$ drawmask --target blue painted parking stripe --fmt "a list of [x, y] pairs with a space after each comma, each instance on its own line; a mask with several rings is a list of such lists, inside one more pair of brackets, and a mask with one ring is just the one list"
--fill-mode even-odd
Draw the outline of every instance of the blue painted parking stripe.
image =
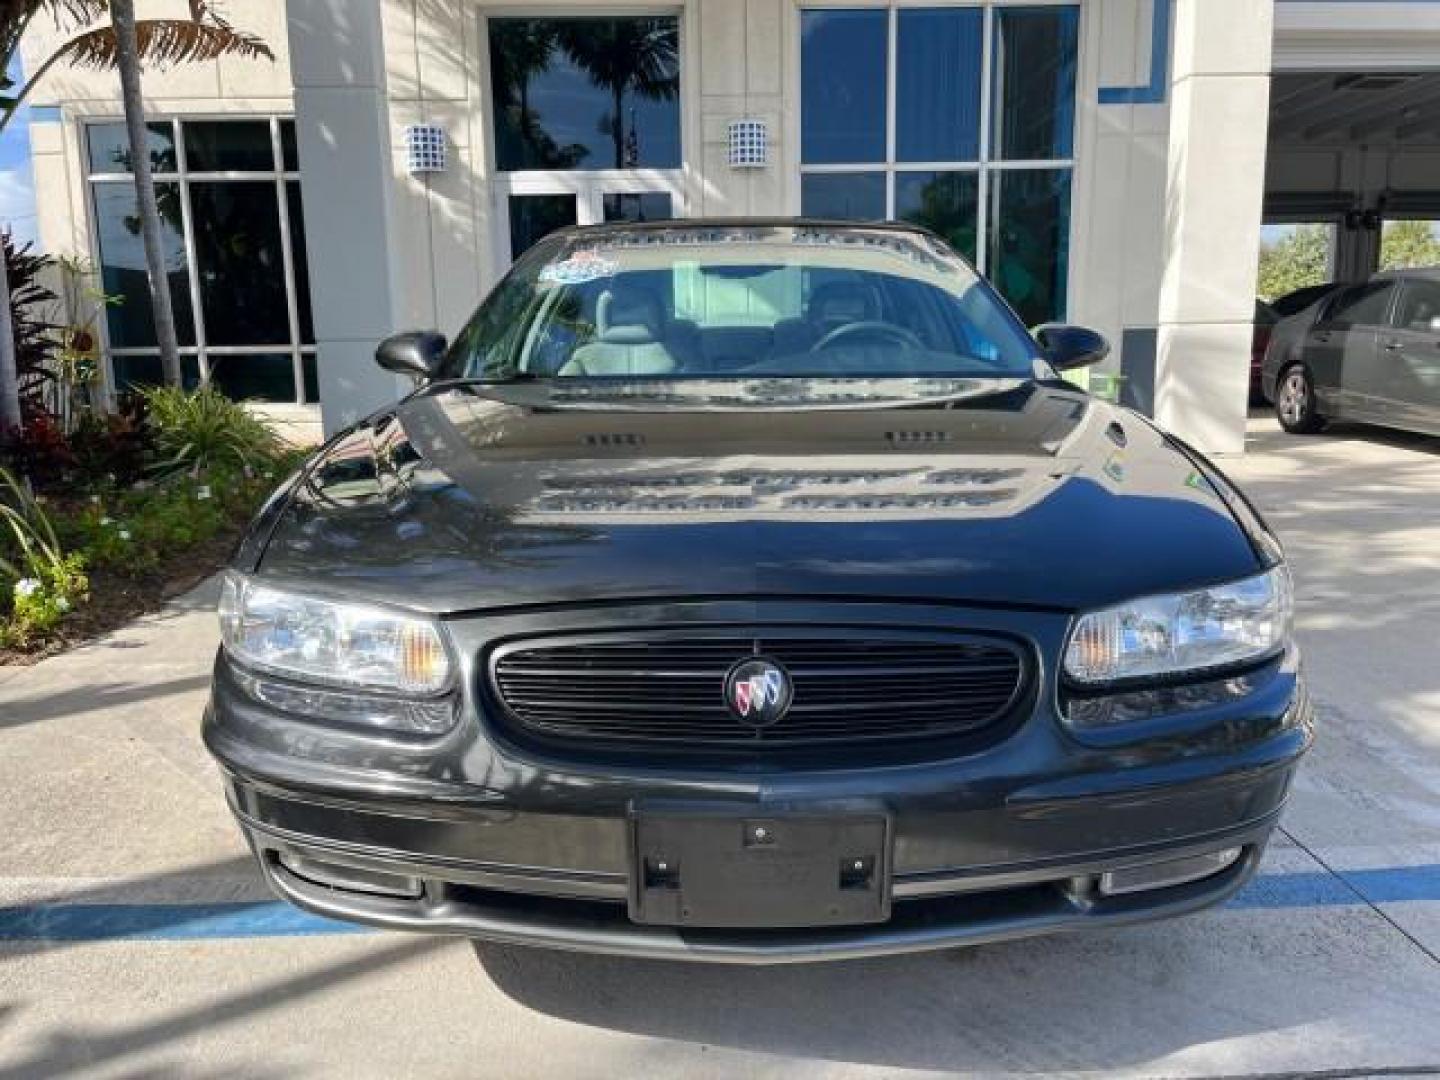
[[[310, 914], [281, 901], [151, 904], [53, 904], [0, 908], [0, 941], [16, 941], [187, 940], [315, 936], [371, 932], [367, 928]], [[1262, 874], [1226, 905], [1227, 909], [1297, 909], [1383, 903], [1440, 901], [1440, 863], [1415, 866], [1343, 871], [1339, 876], [1322, 871]]]
[[193, 904], [69, 904], [0, 908], [0, 940], [84, 941], [125, 939], [142, 940], [185, 940], [231, 938], [305, 936], [365, 932], [367, 928], [314, 915], [280, 901]]

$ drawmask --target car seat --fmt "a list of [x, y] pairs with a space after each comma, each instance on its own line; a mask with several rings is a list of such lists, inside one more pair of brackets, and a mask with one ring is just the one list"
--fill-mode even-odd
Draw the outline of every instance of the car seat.
[[663, 309], [657, 297], [647, 289], [633, 286], [619, 286], [602, 292], [596, 307], [597, 339], [577, 348], [559, 371], [560, 376], [611, 376], [668, 374], [676, 369], [678, 363], [662, 337], [665, 320]]

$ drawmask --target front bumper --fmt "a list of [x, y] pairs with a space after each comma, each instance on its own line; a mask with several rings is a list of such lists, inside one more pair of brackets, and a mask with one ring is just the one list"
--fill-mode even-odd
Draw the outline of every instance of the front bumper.
[[[458, 934], [523, 944], [652, 957], [764, 963], [890, 954], [1134, 922], [1189, 912], [1222, 901], [1249, 880], [1281, 812], [1299, 759], [1312, 739], [1311, 707], [1293, 653], [1178, 711], [1078, 737], [1060, 723], [1055, 686], [1040, 686], [1024, 722], [991, 747], [947, 759], [792, 769], [750, 770], [549, 760], [496, 736], [471, 697], [456, 731], [433, 741], [411, 743], [320, 726], [280, 714], [243, 693], [222, 656], [205, 725], [205, 741], [225, 771], [228, 799], [272, 887], [281, 897], [315, 913], [388, 928]], [[633, 821], [645, 808], [700, 803], [738, 817], [791, 813], [882, 813], [890, 820], [890, 917], [882, 923], [821, 929], [736, 930], [642, 925], [628, 918], [634, 885]], [[1102, 874], [1239, 848], [1235, 861], [1199, 880], [1104, 896], [1096, 887]], [[1057, 654], [1066, 620], [1045, 622], [1031, 613], [1026, 628], [1041, 655]], [[1008, 614], [970, 612], [965, 625], [988, 619], [997, 629]]]

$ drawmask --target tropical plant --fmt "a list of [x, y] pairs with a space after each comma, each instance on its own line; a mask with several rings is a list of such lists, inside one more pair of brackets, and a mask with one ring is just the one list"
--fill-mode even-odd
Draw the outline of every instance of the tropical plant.
[[281, 443], [270, 428], [239, 404], [208, 385], [192, 392], [172, 387], [151, 388], [142, 392], [148, 410], [150, 427], [159, 458], [158, 472], [171, 472], [186, 468], [195, 472], [217, 465], [230, 464], [249, 470], [265, 466], [281, 455]]
[[[159, 217], [149, 159], [140, 82], [142, 64], [176, 64], [210, 61], [225, 56], [274, 59], [271, 49], [258, 37], [235, 28], [206, 0], [188, 0], [189, 19], [135, 19], [133, 0], [0, 0], [0, 72], [9, 71], [22, 37], [37, 15], [48, 14], [62, 27], [76, 31], [42, 62], [17, 92], [8, 78], [0, 79], [0, 131], [14, 118], [23, 102], [56, 64], [119, 71], [152, 297], [152, 309], [167, 383], [180, 385], [181, 367], [160, 233]], [[7, 311], [0, 304], [0, 430], [20, 425], [19, 390]], [[109, 22], [95, 25], [108, 15]]]
[[9, 293], [9, 311], [15, 362], [16, 390], [22, 401], [28, 400], [31, 410], [38, 408], [46, 384], [53, 381], [54, 375], [48, 362], [56, 348], [55, 327], [49, 319], [56, 296], [45, 283], [45, 275], [54, 265], [53, 259], [35, 252], [31, 243], [17, 243], [7, 229], [0, 233], [0, 241]]
[[0, 540], [0, 583], [6, 584], [11, 599], [9, 619], [0, 624], [0, 645], [23, 644], [36, 635], [47, 632], [88, 595], [89, 582], [85, 574], [83, 556], [65, 551], [49, 518], [29, 489], [10, 472], [0, 467]]
[[52, 265], [58, 275], [58, 297], [50, 320], [54, 325], [55, 342], [48, 364], [54, 376], [52, 406], [63, 429], [72, 434], [97, 411], [101, 353], [98, 320], [105, 307], [123, 302], [123, 296], [108, 295], [96, 285], [98, 275], [91, 261], [81, 256], [53, 256]]
[[624, 120], [624, 99], [628, 92], [655, 101], [674, 99], [679, 91], [678, 43], [674, 20], [665, 18], [625, 18], [605, 20], [565, 20], [559, 23], [558, 40], [573, 63], [597, 85], [610, 91], [613, 102], [608, 124], [614, 148], [615, 168], [631, 167], [638, 163], [638, 147], [628, 146]]

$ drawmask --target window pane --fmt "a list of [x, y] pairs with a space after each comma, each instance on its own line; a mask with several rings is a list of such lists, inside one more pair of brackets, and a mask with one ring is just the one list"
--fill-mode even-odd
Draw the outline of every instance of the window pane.
[[1394, 285], [1394, 281], [1374, 281], [1354, 286], [1339, 297], [1327, 317], [1327, 321], [1350, 325], [1378, 326], [1384, 324]]
[[995, 11], [995, 43], [993, 55], [993, 109], [992, 156], [1006, 160], [1060, 159], [1072, 157], [1078, 26], [1077, 8], [1071, 7], [1044, 8], [1002, 8]]
[[624, 221], [637, 222], [667, 220], [673, 217], [671, 197], [668, 193], [603, 194], [603, 214], [605, 222]]
[[673, 168], [681, 164], [680, 139], [678, 19], [667, 17], [494, 18], [488, 20], [497, 165], [501, 170], [646, 167]]
[[294, 172], [299, 170], [297, 142], [295, 124], [293, 120], [280, 120], [280, 127], [283, 168], [287, 171]]
[[1064, 317], [1070, 205], [1070, 169], [996, 171], [990, 175], [989, 277], [1018, 313], [1027, 326]]
[[[114, 388], [123, 394], [140, 388], [163, 385], [164, 381], [162, 363], [158, 354], [117, 356], [112, 358], [111, 367]], [[181, 355], [182, 384], [185, 388], [192, 390], [199, 386], [200, 379], [198, 359], [194, 355], [186, 356]]]
[[978, 224], [979, 188], [978, 174], [973, 172], [901, 172], [896, 175], [896, 217], [925, 227], [941, 236], [958, 251], [973, 263], [976, 257], [976, 237]]
[[1440, 263], [1440, 221], [1408, 219], [1392, 220], [1383, 221], [1381, 233], [1380, 270], [1391, 270], [1434, 266]]
[[[134, 187], [129, 181], [97, 183], [93, 187], [103, 289], [107, 295], [119, 296], [121, 302], [106, 307], [110, 345], [115, 348], [156, 346], [156, 340], [147, 269]], [[192, 310], [178, 184], [163, 183], [155, 185], [161, 224], [161, 238], [178, 338], [182, 345], [195, 345], [195, 330]]]
[[883, 220], [886, 216], [885, 178], [883, 173], [811, 173], [802, 176], [802, 215], [814, 218], [858, 220]]
[[801, 13], [802, 45], [802, 163], [836, 163], [881, 161], [885, 159], [887, 15], [884, 11], [806, 10]]
[[185, 144], [187, 169], [193, 172], [216, 171], [255, 171], [274, 172], [275, 164], [268, 121], [183, 121], [182, 128]]
[[308, 257], [300, 183], [294, 181], [287, 183], [287, 194], [298, 316], [300, 339], [302, 344], [313, 344], [315, 339], [308, 273]]
[[269, 181], [191, 183], [190, 187], [192, 216], [207, 341], [209, 345], [256, 345], [289, 343], [290, 337], [276, 187]]
[[898, 160], [935, 162], [979, 160], [979, 148], [983, 15], [978, 8], [960, 9], [902, 9], [898, 15], [896, 94], [896, 155]]
[[255, 355], [216, 355], [211, 352], [208, 356], [211, 383], [227, 396], [237, 400], [254, 400], [270, 402], [293, 402], [297, 400], [293, 361], [290, 353]]
[[508, 200], [510, 224], [511, 258], [517, 258], [542, 238], [557, 229], [577, 223], [575, 195], [560, 195], [511, 195]]
[[321, 400], [318, 384], [318, 364], [316, 354], [307, 354], [302, 356], [302, 370], [304, 386], [305, 400], [307, 404], [318, 404]]
[[[123, 123], [92, 124], [88, 129], [88, 151], [91, 171], [97, 173], [129, 173], [131, 158], [127, 130]], [[172, 173], [177, 170], [177, 161], [173, 125], [167, 121], [148, 123], [148, 142], [152, 171]]]
[[1409, 277], [1403, 282], [1400, 298], [1391, 321], [1392, 325], [1418, 332], [1431, 333], [1433, 321], [1440, 317], [1440, 281], [1417, 277]]
[[1306, 222], [1267, 223], [1262, 226], [1258, 263], [1257, 293], [1271, 303], [1285, 299], [1285, 304], [1275, 306], [1282, 318], [1293, 314], [1320, 297], [1320, 293], [1293, 295], [1302, 290], [1321, 286], [1332, 280], [1337, 228], [1335, 222]]

